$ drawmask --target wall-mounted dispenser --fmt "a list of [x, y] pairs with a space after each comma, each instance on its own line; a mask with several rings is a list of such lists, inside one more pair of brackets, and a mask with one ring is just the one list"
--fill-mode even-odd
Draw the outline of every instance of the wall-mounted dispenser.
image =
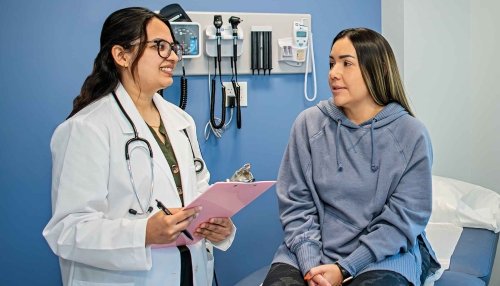
[[251, 31], [251, 65], [252, 75], [255, 74], [255, 69], [259, 75], [262, 69], [264, 76], [267, 70], [269, 75], [270, 75], [273, 68], [272, 61], [273, 46], [272, 33], [272, 26], [252, 26]]

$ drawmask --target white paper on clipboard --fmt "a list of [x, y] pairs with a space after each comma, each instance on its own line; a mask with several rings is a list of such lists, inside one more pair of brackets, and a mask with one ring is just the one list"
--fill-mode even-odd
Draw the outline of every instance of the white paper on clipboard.
[[175, 243], [163, 245], [155, 245], [152, 247], [167, 247], [177, 245], [189, 245], [198, 242], [201, 238], [194, 235], [194, 231], [201, 223], [206, 222], [210, 219], [216, 217], [231, 217], [258, 197], [274, 185], [277, 181], [257, 181], [252, 183], [232, 182], [217, 182], [211, 185], [208, 189], [184, 208], [190, 208], [198, 206], [202, 206], [203, 208], [196, 218], [193, 220], [187, 229], [193, 236], [193, 241], [181, 234]]

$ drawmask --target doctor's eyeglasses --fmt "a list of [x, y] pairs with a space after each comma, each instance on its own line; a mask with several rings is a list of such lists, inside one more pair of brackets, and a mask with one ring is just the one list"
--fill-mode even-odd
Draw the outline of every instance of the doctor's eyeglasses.
[[145, 43], [153, 43], [156, 45], [157, 51], [159, 56], [165, 59], [166, 59], [170, 56], [172, 51], [177, 55], [179, 61], [182, 60], [183, 50], [182, 46], [178, 44], [174, 43], [171, 43], [165, 40], [161, 39], [156, 39], [154, 40], [148, 41]]

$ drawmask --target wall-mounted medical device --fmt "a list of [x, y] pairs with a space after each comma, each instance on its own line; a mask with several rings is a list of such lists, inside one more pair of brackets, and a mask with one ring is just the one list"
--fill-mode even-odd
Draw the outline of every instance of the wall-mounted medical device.
[[[201, 32], [199, 23], [193, 22], [189, 16], [178, 3], [170, 4], [161, 9], [159, 13], [167, 19], [171, 25], [172, 30], [177, 44], [181, 45], [182, 49], [182, 58], [180, 66], [182, 67], [181, 81], [180, 88], [179, 106], [182, 110], [186, 109], [188, 97], [188, 82], [185, 69], [185, 59], [195, 58], [201, 56], [200, 42]], [[163, 89], [158, 92], [163, 96]]]
[[[278, 39], [279, 53], [279, 61], [291, 66], [300, 67], [305, 63], [304, 84], [304, 96], [306, 100], [313, 101], [316, 99], [317, 91], [316, 72], [315, 68], [314, 51], [312, 38], [312, 34], [309, 28], [304, 21], [308, 19], [301, 18], [300, 21], [293, 21], [292, 32], [292, 37], [282, 38]], [[308, 72], [312, 65], [313, 85], [313, 96], [309, 98], [308, 91]]]
[[[191, 75], [213, 75], [213, 59], [216, 58], [216, 30], [213, 24], [214, 15], [220, 15], [223, 21], [221, 28], [221, 48], [222, 66], [221, 70], [223, 75], [231, 75], [232, 71], [229, 58], [231, 58], [233, 53], [232, 51], [233, 41], [231, 24], [229, 20], [233, 15], [245, 20], [238, 25], [237, 54], [237, 69], [239, 75], [246, 74], [258, 74], [258, 66], [252, 65], [252, 55], [251, 51], [252, 47], [251, 34], [255, 27], [269, 27], [272, 32], [269, 49], [268, 64], [266, 67], [262, 66], [260, 70], [260, 75], [264, 74], [263, 69], [266, 69], [266, 74], [270, 71], [274, 74], [293, 74], [306, 72], [311, 73], [311, 64], [307, 70], [305, 62], [300, 66], [287, 64], [283, 61], [279, 61], [279, 50], [278, 39], [290, 38], [290, 42], [287, 46], [293, 46], [293, 29], [294, 21], [303, 22], [308, 29], [307, 46], [311, 41], [311, 14], [261, 13], [231, 12], [210, 12], [186, 11], [192, 21], [199, 23], [202, 35], [199, 40], [201, 56], [195, 58], [187, 59], [184, 63], [186, 70]], [[179, 64], [174, 73], [176, 75], [182, 75], [182, 71]], [[302, 38], [299, 32], [297, 40]], [[306, 52], [302, 57], [306, 59]], [[301, 55], [296, 58], [301, 60]], [[210, 70], [206, 70], [209, 65]]]
[[[230, 23], [222, 25], [219, 27], [220, 33], [221, 57], [233, 57], [233, 31], [232, 27]], [[205, 34], [205, 39], [206, 55], [210, 57], [217, 57], [217, 50], [218, 42], [217, 29], [215, 25], [210, 25], [206, 27]], [[241, 27], [237, 27], [237, 37], [236, 41], [237, 45], [237, 56], [241, 56], [243, 52], [243, 45], [244, 35], [243, 31]]]
[[201, 56], [200, 42], [201, 34], [200, 24], [192, 20], [189, 16], [179, 4], [175, 3], [174, 4], [170, 4], [162, 8], [159, 13], [167, 19], [171, 25], [173, 33], [177, 42], [183, 47], [183, 58], [193, 58]]
[[171, 22], [171, 24], [175, 38], [179, 44], [183, 47], [183, 59], [192, 58], [200, 57], [201, 53], [200, 43], [201, 33], [200, 24], [196, 22]]
[[255, 74], [255, 69], [259, 75], [262, 69], [264, 76], [267, 70], [269, 76], [273, 67], [272, 62], [272, 50], [273, 43], [272, 36], [272, 26], [252, 26], [251, 37], [251, 65], [252, 75]]
[[[222, 58], [226, 57], [230, 58], [231, 76], [232, 89], [234, 90], [234, 99], [237, 111], [236, 115], [237, 123], [237, 129], [241, 128], [241, 114], [240, 87], [238, 83], [237, 60], [239, 56], [243, 53], [242, 45], [243, 41], [243, 33], [239, 25], [242, 21], [240, 17], [232, 15], [228, 19], [229, 24], [224, 25], [223, 19], [221, 15], [213, 15], [213, 25], [208, 25], [205, 31], [206, 55], [214, 59], [214, 76], [211, 80], [210, 91], [210, 124], [212, 129], [223, 129], [228, 126], [225, 122], [226, 114], [226, 88], [223, 83], [222, 76]], [[218, 74], [221, 91], [221, 118], [215, 117], [216, 87], [216, 78]], [[229, 106], [234, 108], [234, 103]]]
[[294, 21], [293, 26], [293, 33], [294, 43], [297, 47], [302, 48], [303, 48], [307, 47], [308, 39], [309, 28], [302, 22], [296, 21]]
[[[278, 74], [304, 73], [304, 92], [307, 100], [314, 100], [316, 93], [316, 84], [314, 84], [314, 98], [309, 98], [306, 93], [308, 76], [313, 72], [313, 78], [315, 83], [314, 61], [309, 60], [315, 57], [312, 50], [311, 14], [262, 13], [204, 12], [188, 11], [185, 16], [180, 13], [171, 13], [172, 19], [181, 18], [183, 22], [174, 24], [172, 28], [177, 40], [186, 47], [184, 55], [187, 60], [182, 61], [182, 65], [178, 64], [174, 74], [183, 76], [185, 68], [192, 75], [208, 75], [208, 94], [210, 98], [210, 118], [205, 127], [205, 137], [207, 141], [211, 131], [219, 138], [231, 123], [234, 111], [237, 129], [242, 127], [241, 109], [247, 102], [246, 82], [238, 82], [238, 74]], [[195, 36], [199, 30], [202, 34], [197, 41]], [[192, 21], [200, 24], [195, 26], [185, 23]], [[230, 113], [226, 118], [226, 107]]]
[[301, 66], [306, 60], [308, 45], [309, 32], [309, 28], [301, 21], [294, 21], [292, 28], [292, 37], [282, 38], [278, 39], [279, 53], [279, 60], [293, 66]]

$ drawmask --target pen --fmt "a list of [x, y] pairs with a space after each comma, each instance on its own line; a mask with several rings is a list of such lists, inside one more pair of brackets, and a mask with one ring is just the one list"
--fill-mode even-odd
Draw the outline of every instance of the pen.
[[[155, 199], [157, 203], [157, 207], [163, 211], [166, 215], [173, 215], [163, 204], [163, 203], [156, 199]], [[185, 236], [191, 240], [193, 240], [193, 238], [191, 234], [186, 230], [182, 230], [182, 232]]]

